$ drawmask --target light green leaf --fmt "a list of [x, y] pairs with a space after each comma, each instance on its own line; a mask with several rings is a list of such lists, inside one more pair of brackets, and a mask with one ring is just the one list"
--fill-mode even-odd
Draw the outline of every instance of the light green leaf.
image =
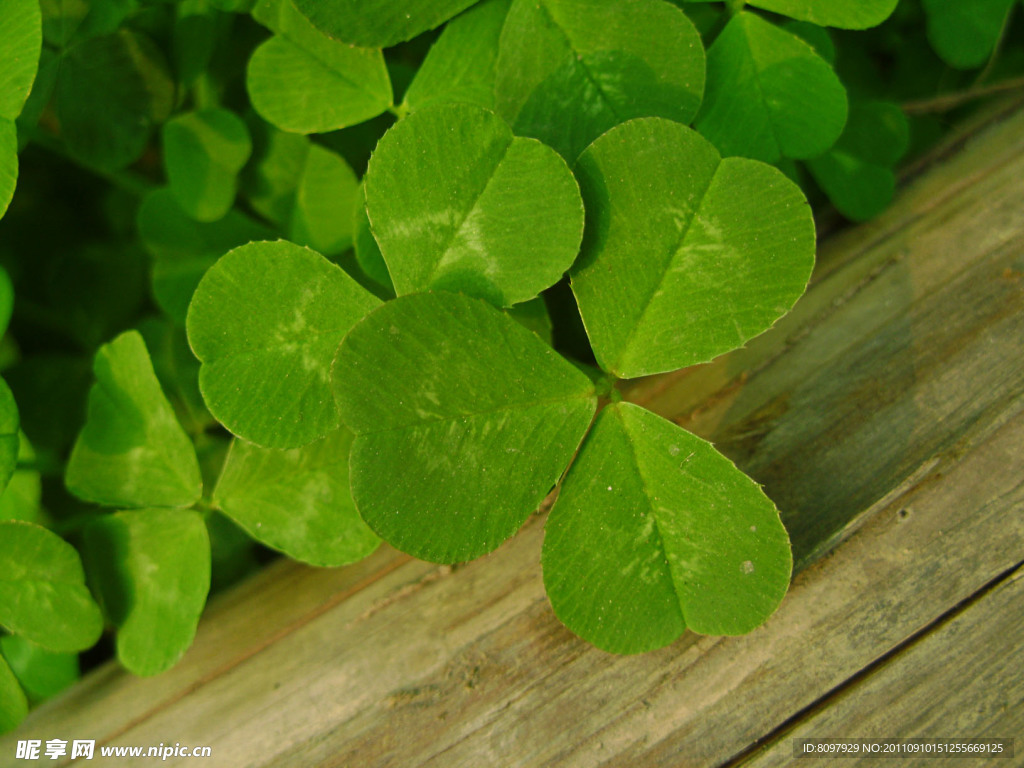
[[206, 273], [193, 298], [186, 324], [190, 343], [201, 363], [200, 387], [209, 410], [231, 433], [268, 448], [295, 448], [313, 441], [336, 429], [340, 424], [337, 406], [332, 398], [329, 376], [334, 353], [353, 324], [381, 303], [339, 268], [315, 252], [285, 241], [247, 244], [228, 253]]
[[878, 25], [891, 15], [899, 0], [749, 0], [749, 4], [803, 21], [807, 21], [822, 26], [852, 29], [864, 29]]
[[571, 162], [592, 141], [612, 127], [633, 117], [662, 116], [688, 124], [697, 112], [704, 88], [705, 56], [699, 33], [681, 10], [662, 0], [514, 0], [501, 36], [496, 83], [497, 111], [510, 122], [517, 135], [534, 137], [550, 145]]
[[782, 157], [807, 158], [822, 154], [839, 138], [847, 117], [847, 103], [845, 90], [832, 68], [803, 40], [751, 13], [741, 13], [733, 18], [708, 50], [708, 81], [705, 101], [695, 125], [725, 156], [738, 155], [775, 163]]
[[0, 118], [12, 123], [17, 118], [28, 96], [35, 78], [41, 51], [42, 39], [41, 15], [38, 0], [0, 0], [0, 17], [3, 21], [3, 30], [0, 36]]
[[499, 39], [511, 0], [484, 0], [450, 21], [434, 43], [405, 94], [402, 106], [409, 112], [434, 102], [469, 103], [490, 109], [494, 109], [494, 90]]
[[174, 85], [164, 56], [149, 38], [139, 33], [123, 28], [112, 34], [89, 38], [69, 48], [61, 60], [55, 95], [56, 113], [61, 125], [61, 135], [71, 153], [88, 164], [107, 169], [120, 168], [136, 160], [144, 150], [152, 127], [162, 122], [169, 116], [174, 101]]
[[210, 544], [202, 516], [190, 510], [143, 509], [134, 511], [113, 513], [99, 518], [85, 529], [85, 543], [90, 575], [98, 586], [107, 616], [117, 629], [117, 657], [128, 670], [138, 675], [153, 675], [172, 667], [190, 646], [209, 590], [210, 578]]
[[341, 156], [301, 135], [285, 133], [260, 122], [256, 152], [243, 190], [255, 210], [281, 227], [291, 240], [332, 258], [352, 246], [353, 224], [349, 214], [359, 195], [356, 175]]
[[18, 172], [18, 143], [16, 127], [13, 121], [0, 117], [0, 219], [5, 214], [14, 194], [17, 182]]
[[254, 16], [278, 34], [257, 47], [248, 65], [247, 86], [254, 109], [265, 119], [283, 130], [299, 133], [317, 133], [331, 131], [363, 122], [384, 112], [392, 105], [392, 89], [382, 52], [376, 48], [361, 48], [333, 40], [318, 31], [294, 8], [289, 0], [263, 0], [254, 11]]
[[872, 218], [888, 206], [894, 194], [896, 180], [892, 167], [907, 149], [909, 142], [909, 125], [905, 116], [897, 104], [883, 102], [868, 102], [851, 104], [850, 117], [843, 135], [832, 150], [820, 157], [809, 160], [807, 166], [815, 180], [842, 214], [851, 220], [862, 221]]
[[5, 659], [0, 655], [0, 734], [10, 731], [19, 725], [28, 713], [28, 704], [25, 694], [21, 688], [17, 679]]
[[202, 482], [194, 448], [178, 421], [157, 380], [144, 341], [138, 332], [129, 330], [98, 350], [94, 364], [95, 383], [90, 391], [86, 423], [76, 442], [67, 465], [65, 480], [68, 489], [79, 498], [108, 506], [133, 507], [184, 507], [193, 504], [201, 496]]
[[343, 426], [322, 439], [300, 448], [285, 451], [262, 448], [238, 439], [234, 440], [213, 497], [214, 504], [241, 526], [255, 539], [298, 560], [319, 566], [337, 566], [358, 561], [369, 555], [379, 545], [379, 540], [358, 515], [349, 490], [348, 461], [352, 434]]
[[205, 222], [221, 219], [234, 204], [238, 174], [250, 156], [252, 145], [245, 123], [230, 111], [218, 108], [180, 114], [163, 126], [163, 147], [169, 187], [180, 207], [193, 218]]
[[349, 44], [377, 47], [388, 47], [407, 40], [436, 27], [475, 3], [477, 0], [403, 0], [399, 3], [392, 0], [295, 0], [296, 7], [318, 28], [328, 35]]
[[398, 295], [435, 288], [458, 291], [487, 299], [498, 306], [508, 306], [534, 297], [557, 281], [576, 258], [583, 230], [583, 208], [578, 188], [567, 165], [554, 151], [535, 140], [516, 137], [496, 114], [472, 105], [438, 104], [420, 110], [396, 124], [380, 141], [370, 161], [365, 181], [366, 211]]
[[672, 643], [687, 628], [703, 634], [743, 635], [763, 623], [776, 608], [787, 590], [793, 562], [788, 537], [774, 506], [758, 486], [708, 443], [638, 406], [620, 402], [603, 409], [571, 467], [546, 524], [542, 561], [545, 587], [556, 614], [569, 628], [595, 646], [614, 653], [640, 653]]
[[189, 302], [200, 280], [210, 266], [226, 251], [252, 241], [265, 240], [274, 236], [273, 231], [237, 211], [231, 210], [219, 221], [207, 223], [197, 222], [184, 212], [168, 189], [158, 189], [144, 198], [137, 215], [137, 226], [142, 243], [153, 258], [152, 277], [153, 293], [157, 303], [175, 323], [184, 325]]
[[345, 421], [355, 434], [350, 462], [351, 492], [361, 516], [377, 534], [399, 549], [420, 558], [442, 563], [469, 560], [492, 550], [517, 531], [559, 479], [586, 430], [597, 404], [592, 383], [535, 335], [487, 303], [461, 295], [439, 292], [408, 295], [384, 304], [352, 329], [339, 350], [333, 373], [335, 392]]
[[377, 284], [385, 296], [394, 297], [395, 292], [387, 266], [376, 240], [371, 231], [369, 219], [366, 212], [364, 188], [361, 184], [357, 194], [353, 243], [357, 263], [370, 280]]
[[42, 491], [40, 472], [30, 468], [36, 460], [36, 453], [24, 433], [19, 431], [18, 461], [29, 466], [22, 468], [16, 468], [6, 489], [0, 497], [0, 520], [20, 520], [41, 523], [41, 510], [40, 506]]
[[71, 652], [88, 648], [98, 640], [102, 630], [102, 617], [85, 584], [83, 568], [77, 551], [57, 535], [38, 525], [21, 521], [0, 521], [0, 626], [50, 650]]
[[927, 17], [927, 30], [928, 38], [936, 52], [951, 66], [962, 69], [968, 69], [982, 66], [993, 52], [1015, 0], [973, 0], [966, 2], [955, 0], [922, 0]]
[[1, 660], [5, 658], [27, 695], [37, 701], [53, 696], [66, 688], [79, 678], [78, 655], [73, 653], [51, 651], [35, 644], [20, 636], [8, 635], [0, 638]]
[[19, 447], [19, 412], [12, 392], [4, 380], [0, 377], [0, 495], [4, 492], [14, 472], [18, 457]]
[[693, 130], [667, 120], [650, 118], [631, 121], [606, 134], [583, 153], [575, 169], [591, 219], [581, 258], [572, 273], [572, 288], [597, 359], [602, 368], [624, 378], [672, 370], [712, 359], [766, 330], [795, 303], [806, 287], [814, 263], [815, 237], [812, 215], [799, 188], [776, 169], [753, 160], [730, 158], [722, 160], [711, 144]]

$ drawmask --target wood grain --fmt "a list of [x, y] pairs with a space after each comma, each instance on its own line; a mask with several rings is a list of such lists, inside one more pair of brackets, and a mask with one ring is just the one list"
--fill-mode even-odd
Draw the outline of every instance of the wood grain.
[[[90, 738], [116, 745], [210, 744], [216, 766], [703, 766], [783, 758], [789, 735], [849, 724], [880, 726], [863, 691], [898, 668], [922, 681], [886, 719], [887, 736], [926, 732], [939, 721], [910, 717], [908, 706], [960, 678], [941, 677], [942, 658], [958, 649], [946, 612], [976, 596], [964, 622], [1012, 588], [980, 590], [1024, 561], [1024, 205], [1024, 111], [1003, 112], [959, 139], [942, 161], [917, 175], [885, 216], [825, 242], [811, 289], [788, 317], [745, 349], [698, 368], [632, 383], [626, 395], [712, 440], [758, 479], [784, 512], [802, 568], [780, 610], [765, 626], [742, 638], [685, 637], [667, 649], [637, 657], [613, 657], [581, 643], [556, 621], [543, 593], [539, 563], [543, 516], [534, 516], [520, 535], [488, 557], [454, 570], [417, 562], [386, 549], [351, 570], [319, 571], [284, 562], [215, 601], [182, 665], [153, 680], [137, 680], [108, 664], [64, 695], [36, 710], [16, 733], [0, 739], [0, 755], [12, 754], [17, 738]], [[1006, 688], [973, 686], [969, 701], [984, 717], [957, 720], [963, 729], [1019, 726], [1018, 720], [992, 720], [997, 702], [1022, 698], [1019, 675]], [[999, 647], [1019, 655], [1019, 631]], [[992, 659], [977, 653], [978, 671]]]

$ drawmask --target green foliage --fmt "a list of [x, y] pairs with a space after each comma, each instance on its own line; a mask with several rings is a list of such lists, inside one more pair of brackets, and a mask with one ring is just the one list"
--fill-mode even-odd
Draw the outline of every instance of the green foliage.
[[137, 675], [153, 675], [172, 667], [191, 644], [210, 585], [210, 544], [202, 516], [187, 510], [142, 509], [105, 515], [92, 522], [84, 533], [91, 579], [97, 586], [106, 614], [117, 629], [117, 655], [124, 666]]
[[354, 323], [380, 303], [343, 271], [313, 251], [284, 241], [247, 244], [230, 252], [204, 275], [190, 306], [187, 323], [190, 344], [202, 364], [199, 378], [200, 388], [211, 413], [234, 434], [266, 448], [296, 448], [326, 435], [340, 425], [338, 410], [331, 395], [329, 371], [338, 346]]
[[134, 508], [155, 506], [188, 507], [201, 496], [202, 482], [194, 448], [178, 421], [158, 382], [144, 342], [137, 332], [131, 331], [121, 335], [98, 351], [94, 366], [96, 381], [89, 395], [87, 420], [69, 458], [65, 478], [68, 489], [82, 499], [109, 506]]
[[708, 443], [637, 406], [621, 402], [604, 408], [571, 468], [547, 524], [543, 555], [544, 583], [556, 614], [574, 631], [597, 646], [616, 653], [636, 653], [659, 647], [677, 638], [685, 628], [705, 634], [745, 634], [760, 624], [773, 612], [787, 590], [791, 567], [790, 543], [775, 508], [758, 486]]
[[804, 158], [817, 156], [829, 148], [841, 134], [847, 115], [846, 92], [830, 66], [803, 40], [749, 12], [743, 12], [733, 18], [708, 50], [707, 98], [695, 126], [725, 155], [739, 155], [774, 163], [783, 157]]
[[517, 137], [495, 113], [468, 105], [436, 105], [419, 111], [398, 123], [379, 143], [366, 173], [366, 208], [372, 228], [398, 295], [433, 289], [457, 291], [484, 298], [501, 307], [531, 299], [560, 278], [576, 258], [583, 230], [583, 207], [576, 182], [564, 161], [550, 148], [536, 140]]
[[0, 509], [0, 729], [12, 728], [30, 705], [76, 678], [76, 652], [96, 642], [105, 619], [123, 665], [142, 675], [164, 671], [187, 651], [209, 591], [252, 571], [271, 549], [320, 567], [354, 562], [384, 541], [421, 558], [456, 563], [494, 550], [558, 489], [544, 544], [544, 578], [555, 612], [571, 629], [603, 649], [630, 654], [670, 643], [684, 630], [739, 634], [765, 621], [784, 594], [792, 563], [780, 515], [757, 486], [709, 444], [623, 399], [618, 381], [711, 360], [767, 330], [802, 295], [813, 265], [814, 225], [807, 197], [860, 221], [884, 209], [896, 185], [897, 162], [939, 136], [950, 117], [927, 112], [965, 108], [1024, 73], [1019, 21], [1006, 0], [965, 3], [881, 0], [755, 0], [721, 3], [678, 0], [216, 0], [0, 0]]
[[616, 124], [633, 117], [662, 116], [686, 124], [696, 115], [704, 89], [705, 57], [697, 30], [682, 12], [661, 0], [514, 0], [501, 34], [495, 91], [497, 109], [518, 135], [536, 137], [554, 148], [571, 162], [592, 141]]
[[588, 210], [592, 212], [592, 232], [572, 273], [572, 286], [598, 362], [606, 370], [626, 379], [704, 362], [741, 345], [770, 326], [803, 294], [813, 265], [815, 244], [813, 219], [799, 189], [774, 168], [752, 160], [721, 157], [711, 145], [693, 130], [661, 118], [628, 121], [594, 142], [578, 160], [576, 171]]
[[102, 627], [100, 613], [84, 583], [84, 573], [79, 555], [73, 547], [55, 534], [40, 526], [22, 521], [3, 521], [0, 527], [0, 627], [52, 651], [75, 651], [90, 647], [99, 637]]
[[346, 336], [334, 365], [336, 394], [348, 427], [355, 433], [350, 464], [352, 495], [362, 517], [383, 539], [418, 557], [439, 562], [458, 562], [488, 553], [517, 531], [563, 473], [592, 417], [596, 402], [593, 383], [528, 330], [484, 302], [454, 293], [419, 293], [391, 301], [371, 313]]

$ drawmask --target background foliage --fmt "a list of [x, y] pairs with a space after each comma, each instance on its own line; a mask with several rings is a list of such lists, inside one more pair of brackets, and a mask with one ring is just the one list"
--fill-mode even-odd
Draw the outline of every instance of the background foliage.
[[138, 675], [166, 670], [187, 650], [210, 590], [228, 585], [279, 552], [321, 567], [365, 558], [383, 539], [419, 557], [453, 563], [489, 552], [514, 533], [555, 485], [562, 489], [547, 524], [542, 567], [553, 609], [570, 628], [601, 648], [625, 654], [660, 647], [685, 631], [740, 634], [762, 623], [782, 598], [792, 569], [787, 536], [771, 501], [711, 445], [619, 398], [616, 381], [706, 361], [764, 331], [799, 298], [813, 266], [814, 226], [805, 197], [818, 213], [861, 222], [885, 208], [894, 193], [897, 163], [920, 154], [983, 97], [1024, 86], [1024, 13], [1016, 0], [728, 0], [329, 0], [0, 0], [0, 604], [0, 731], [16, 726], [30, 706], [73, 682], [80, 667], [113, 655]]

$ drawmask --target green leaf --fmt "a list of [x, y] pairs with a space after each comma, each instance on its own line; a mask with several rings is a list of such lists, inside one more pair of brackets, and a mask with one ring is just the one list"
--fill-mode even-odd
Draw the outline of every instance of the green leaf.
[[12, 392], [4, 380], [0, 377], [0, 494], [4, 493], [16, 467], [19, 449], [19, 412]]
[[31, 89], [36, 73], [40, 57], [42, 42], [41, 15], [38, 0], [0, 0], [0, 17], [3, 21], [3, 32], [0, 36], [0, 118], [12, 122], [18, 117]]
[[590, 218], [582, 255], [572, 274], [572, 288], [597, 359], [602, 368], [624, 378], [672, 370], [712, 359], [766, 330], [795, 303], [806, 287], [814, 263], [815, 237], [812, 215], [800, 189], [775, 168], [739, 157], [722, 160], [711, 144], [690, 128], [659, 118], [633, 120], [606, 133], [583, 154], [575, 167]]
[[392, 89], [382, 52], [375, 48], [360, 48], [333, 40], [319, 32], [292, 6], [290, 0], [263, 0], [254, 12], [254, 16], [278, 34], [257, 47], [248, 65], [247, 86], [253, 107], [264, 119], [284, 130], [299, 133], [317, 133], [331, 131], [363, 122], [386, 111], [392, 105]]
[[14, 289], [8, 272], [0, 266], [0, 338], [6, 332], [13, 312], [14, 302]]
[[78, 651], [92, 646], [99, 638], [102, 631], [102, 617], [85, 584], [83, 568], [77, 551], [57, 535], [38, 525], [21, 521], [0, 521], [0, 626], [52, 651]]
[[[0, 497], [0, 520], [22, 520], [30, 522], [41, 522], [41, 504], [42, 489], [40, 471], [27, 468], [16, 468], [6, 489]], [[31, 467], [37, 459], [36, 454], [32, 446], [23, 432], [19, 432], [18, 460]]]
[[379, 539], [359, 517], [349, 491], [348, 460], [352, 435], [346, 428], [340, 428], [322, 439], [300, 448], [285, 451], [262, 448], [238, 439], [234, 440], [214, 494], [213, 503], [257, 540], [298, 560], [319, 566], [337, 566], [358, 561], [369, 555], [379, 545]]
[[403, 0], [399, 3], [392, 0], [295, 0], [295, 6], [318, 28], [328, 35], [349, 44], [377, 47], [388, 47], [413, 38], [423, 32], [433, 29], [473, 4], [477, 0]]
[[577, 256], [583, 228], [583, 209], [577, 185], [567, 165], [554, 151], [535, 140], [517, 137], [496, 114], [472, 105], [440, 104], [422, 109], [397, 123], [380, 141], [370, 161], [365, 181], [366, 211], [398, 295], [435, 288], [460, 291], [505, 307], [529, 299], [558, 280]]
[[46, 42], [58, 48], [66, 48], [69, 44], [89, 38], [114, 32], [130, 14], [137, 10], [137, 0], [41, 0], [43, 35]]
[[0, 655], [0, 734], [10, 731], [19, 725], [28, 713], [28, 703], [26, 697], [6, 660]]
[[830, 66], [834, 66], [836, 55], [836, 47], [828, 30], [817, 25], [807, 22], [792, 20], [782, 25], [784, 29], [800, 38], [809, 44], [821, 58], [825, 60]]
[[233, 210], [216, 222], [204, 223], [195, 221], [181, 209], [170, 190], [161, 188], [147, 195], [140, 206], [137, 217], [139, 235], [146, 249], [153, 257], [152, 277], [153, 293], [157, 303], [176, 324], [184, 325], [189, 303], [197, 285], [207, 270], [226, 251], [255, 240], [265, 240], [274, 236], [273, 231], [243, 214]]
[[186, 507], [201, 498], [202, 482], [194, 448], [178, 421], [158, 382], [143, 339], [137, 331], [128, 331], [99, 349], [94, 362], [95, 383], [90, 391], [86, 423], [76, 442], [67, 465], [65, 480], [68, 489], [81, 499], [109, 506], [132, 507]]
[[510, 122], [517, 135], [534, 137], [550, 145], [571, 162], [592, 141], [612, 127], [631, 118], [657, 115], [688, 124], [697, 112], [704, 88], [705, 58], [699, 34], [681, 10], [661, 0], [514, 0], [501, 36], [496, 85], [497, 111]]
[[0, 117], [0, 219], [5, 214], [14, 194], [17, 182], [18, 172], [18, 143], [16, 127], [13, 121]]
[[152, 127], [164, 121], [169, 115], [174, 101], [174, 85], [164, 56], [148, 37], [125, 28], [112, 34], [90, 38], [69, 48], [61, 61], [55, 95], [56, 114], [61, 125], [61, 136], [72, 154], [87, 164], [106, 169], [120, 168], [138, 159], [145, 147]]
[[803, 40], [751, 13], [741, 13], [732, 19], [708, 50], [708, 81], [705, 102], [695, 124], [698, 130], [716, 146], [724, 156], [738, 155], [775, 163], [782, 157], [807, 158], [822, 154], [839, 138], [847, 117], [847, 103], [845, 90], [832, 68]]
[[832, 150], [820, 157], [809, 160], [807, 166], [815, 180], [842, 214], [851, 220], [862, 221], [872, 218], [888, 206], [894, 194], [896, 180], [892, 167], [903, 155], [909, 145], [909, 123], [898, 105], [885, 102], [862, 102], [851, 105], [850, 117], [843, 135]]
[[423, 559], [439, 562], [461, 562], [489, 552], [517, 531], [561, 476], [587, 428], [597, 404], [592, 383], [531, 332], [485, 302], [457, 294], [439, 292], [404, 296], [382, 305], [352, 329], [339, 350], [333, 373], [335, 392], [345, 421], [355, 434], [350, 461], [351, 492], [361, 516], [376, 533], [398, 549]]
[[292, 241], [309, 247], [329, 257], [340, 254], [352, 245], [354, 227], [349, 213], [360, 195], [356, 175], [340, 155], [311, 141], [305, 136], [279, 131], [260, 121], [257, 133], [257, 148], [246, 180], [245, 193], [253, 208], [282, 229]]
[[553, 332], [552, 321], [543, 297], [538, 297], [532, 300], [516, 305], [506, 310], [507, 314], [524, 327], [533, 332], [550, 346], [553, 342]]
[[494, 91], [499, 40], [511, 0], [484, 0], [450, 21], [433, 45], [404, 96], [403, 105], [408, 112], [434, 102], [467, 103], [490, 109], [494, 109]]
[[90, 573], [99, 587], [106, 615], [117, 628], [117, 655], [123, 666], [137, 675], [153, 675], [172, 667], [190, 646], [209, 590], [210, 578], [210, 545], [202, 516], [191, 510], [145, 509], [104, 515], [84, 529]]
[[878, 25], [891, 15], [899, 0], [749, 0], [749, 4], [800, 20], [809, 22], [822, 26], [850, 29], [864, 29]]
[[329, 378], [331, 363], [340, 343], [353, 324], [380, 303], [339, 268], [311, 250], [283, 241], [247, 244], [228, 253], [206, 273], [193, 298], [187, 321], [189, 341], [201, 364], [200, 387], [209, 410], [230, 432], [267, 448], [296, 448], [326, 435], [340, 425], [338, 410], [332, 397]]
[[233, 205], [236, 192], [237, 176], [250, 156], [252, 145], [245, 123], [233, 113], [224, 109], [209, 109], [182, 114], [167, 122], [163, 128], [163, 147], [169, 187], [180, 207], [193, 218], [205, 222], [221, 219]]
[[9, 635], [0, 638], [0, 649], [27, 695], [37, 702], [55, 695], [65, 689], [79, 678], [78, 656], [74, 653], [63, 653], [50, 651], [35, 644], [20, 636]]
[[199, 435], [215, 422], [207, 410], [198, 386], [199, 362], [193, 354], [183, 327], [174, 324], [168, 319], [152, 317], [141, 321], [137, 327], [149, 351], [156, 376], [176, 413], [177, 418], [186, 428], [189, 434]]
[[942, 59], [951, 66], [962, 69], [968, 69], [982, 66], [991, 55], [1001, 34], [1015, 0], [973, 0], [968, 3], [951, 0], [922, 0], [927, 17], [927, 32], [929, 41]]
[[787, 591], [792, 565], [788, 536], [774, 506], [758, 486], [710, 444], [638, 406], [620, 402], [603, 409], [568, 474], [546, 524], [542, 559], [545, 588], [557, 616], [573, 631], [596, 646], [614, 653], [640, 653], [672, 643], [686, 628], [702, 634], [742, 635], [763, 623], [776, 608]]

